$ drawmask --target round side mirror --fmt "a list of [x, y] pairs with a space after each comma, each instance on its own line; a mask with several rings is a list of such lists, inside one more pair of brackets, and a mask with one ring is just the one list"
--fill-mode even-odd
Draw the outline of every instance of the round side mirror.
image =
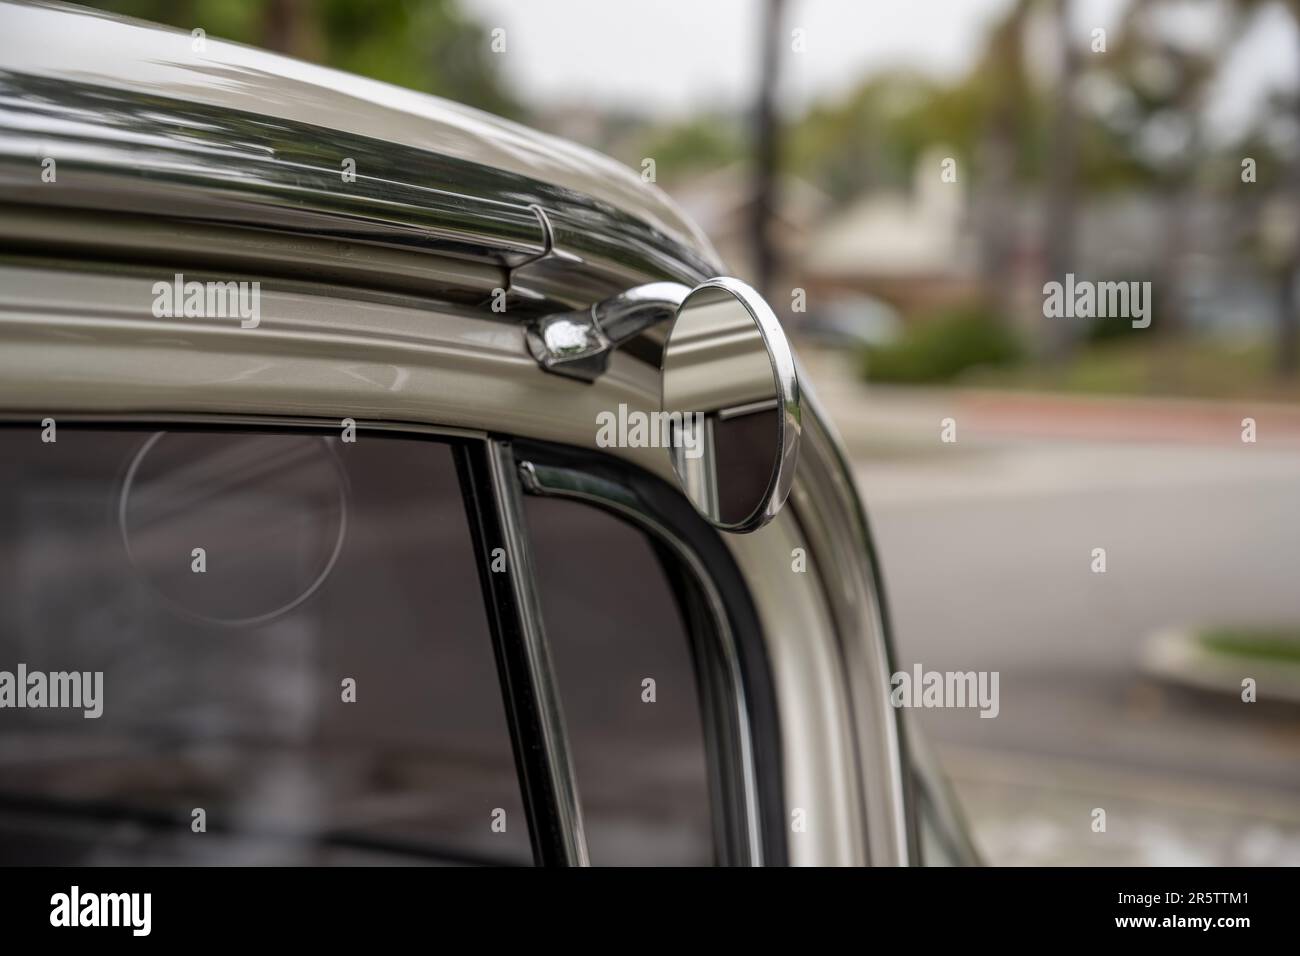
[[679, 306], [664, 347], [661, 406], [673, 435], [668, 447], [678, 482], [696, 509], [717, 528], [733, 532], [751, 532], [763, 526], [779, 512], [791, 488], [798, 455], [800, 431], [800, 396], [792, 351], [778, 320], [761, 296], [745, 283], [729, 278], [713, 278], [694, 288]]

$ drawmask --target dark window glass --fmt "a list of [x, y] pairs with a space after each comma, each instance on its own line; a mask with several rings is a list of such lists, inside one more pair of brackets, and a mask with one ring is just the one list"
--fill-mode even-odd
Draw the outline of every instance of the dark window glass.
[[756, 503], [762, 500], [770, 482], [776, 463], [774, 456], [776, 438], [779, 432], [779, 413], [775, 408], [715, 420], [713, 434], [716, 473], [719, 477], [719, 517], [724, 524], [737, 524], [751, 517]]
[[[485, 861], [530, 863], [529, 843], [468, 526], [450, 446], [436, 441], [360, 435], [354, 444], [306, 433], [156, 432], [59, 427], [55, 443], [42, 443], [39, 428], [0, 428], [0, 790], [0, 863], [174, 863], [341, 864]], [[98, 718], [86, 718], [83, 708], [18, 708], [4, 697], [4, 673], [13, 689], [20, 667], [31, 673], [102, 673]], [[75, 695], [65, 679], [62, 702]]]
[[704, 734], [690, 642], [676, 596], [656, 549], [642, 532], [602, 510], [562, 499], [531, 497], [525, 500], [545, 624], [570, 741], [591, 861], [597, 865], [708, 865], [715, 861]]

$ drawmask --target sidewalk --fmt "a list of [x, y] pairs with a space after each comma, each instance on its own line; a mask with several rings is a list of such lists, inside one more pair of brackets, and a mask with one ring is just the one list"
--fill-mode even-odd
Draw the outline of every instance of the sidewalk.
[[817, 396], [822, 399], [850, 445], [862, 440], [888, 441], [912, 438], [925, 446], [938, 440], [941, 419], [956, 419], [960, 445], [962, 440], [1015, 438], [1097, 442], [1142, 442], [1166, 444], [1242, 445], [1242, 419], [1255, 419], [1257, 446], [1300, 449], [1300, 405], [1242, 401], [1230, 402], [1126, 396], [1094, 396], [1043, 392], [921, 387], [869, 384], [861, 380], [850, 357], [824, 350], [799, 355]]
[[[1270, 794], [1255, 786], [1248, 789], [1127, 771], [1094, 764], [950, 747], [940, 747], [941, 761], [974, 830], [976, 844], [988, 862], [995, 865], [1224, 866], [1300, 866], [1300, 807], [1290, 794]], [[1106, 832], [1093, 831], [1094, 809], [1105, 809]]]
[[[839, 355], [822, 352], [804, 364], [815, 391], [843, 439], [870, 509], [889, 504], [989, 497], [1029, 498], [1052, 494], [1093, 494], [1116, 491], [1300, 482], [1300, 407], [1262, 403], [1222, 405], [1213, 402], [1083, 397], [1067, 395], [866, 385], [854, 376], [852, 366]], [[1257, 442], [1242, 442], [1241, 419], [1255, 418]], [[945, 419], [952, 419], [955, 442], [942, 441]]]
[[1221, 402], [1120, 397], [1096, 397], [1047, 393], [964, 390], [957, 392], [957, 414], [983, 433], [1096, 441], [1134, 441], [1220, 445], [1241, 445], [1244, 419], [1255, 420], [1256, 444], [1300, 449], [1300, 406], [1262, 402]]

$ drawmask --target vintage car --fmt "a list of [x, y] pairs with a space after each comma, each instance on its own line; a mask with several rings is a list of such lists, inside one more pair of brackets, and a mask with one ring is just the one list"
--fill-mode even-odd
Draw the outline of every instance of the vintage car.
[[1, 3], [0, 16], [0, 672], [0, 863], [345, 863], [872, 865], [976, 862], [952, 801], [889, 698], [891, 653], [878, 564], [846, 459], [770, 308], [727, 272], [706, 239], [654, 186], [605, 157], [450, 102], [204, 36], [55, 4]]

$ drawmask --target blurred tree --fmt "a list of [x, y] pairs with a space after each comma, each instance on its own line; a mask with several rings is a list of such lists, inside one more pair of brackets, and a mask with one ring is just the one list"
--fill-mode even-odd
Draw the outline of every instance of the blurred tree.
[[1203, 124], [1204, 102], [1211, 81], [1216, 74], [1220, 50], [1196, 47], [1173, 38], [1168, 32], [1168, 0], [1154, 0], [1145, 4], [1133, 4], [1126, 10], [1121, 37], [1105, 61], [1109, 75], [1123, 85], [1131, 109], [1111, 117], [1116, 129], [1126, 141], [1127, 151], [1148, 174], [1162, 201], [1164, 218], [1160, 274], [1155, 281], [1169, 292], [1161, 310], [1160, 332], [1177, 336], [1185, 327], [1185, 286], [1183, 273], [1189, 213], [1195, 203], [1195, 173], [1205, 159]]
[[[1283, 190], [1291, 210], [1290, 225], [1290, 254], [1278, 271], [1277, 278], [1278, 293], [1277, 372], [1283, 380], [1294, 380], [1300, 372], [1300, 292], [1296, 289], [1300, 278], [1300, 91], [1292, 94], [1289, 113], [1293, 120], [1289, 182]], [[1287, 7], [1300, 38], [1300, 0], [1287, 0]], [[1253, 10], [1257, 3], [1240, 0], [1243, 5]], [[1300, 60], [1300, 43], [1295, 50]]]
[[816, 183], [834, 199], [846, 200], [866, 190], [887, 187], [909, 188], [919, 157], [939, 143], [949, 148], [961, 167], [969, 170], [994, 96], [993, 85], [985, 74], [972, 74], [967, 80], [949, 87], [916, 74], [896, 73], [870, 78], [840, 103], [816, 105], [790, 130], [785, 158], [789, 171]]
[[[1053, 15], [1058, 73], [1049, 130], [1046, 185], [1042, 229], [1044, 250], [1044, 282], [1063, 281], [1067, 273], [1076, 270], [1076, 214], [1079, 160], [1077, 155], [1080, 114], [1077, 100], [1080, 69], [1080, 54], [1073, 34], [1071, 15], [1073, 7], [1071, 0], [1055, 0]], [[1077, 330], [1067, 322], [1046, 323], [1043, 339], [1049, 360], [1061, 362], [1072, 352]]]
[[641, 157], [655, 157], [661, 182], [670, 182], [670, 177], [681, 178], [695, 172], [718, 169], [750, 159], [749, 144], [739, 123], [731, 116], [698, 116], [676, 124], [652, 127], [636, 138], [630, 147], [610, 150], [634, 168]]
[[995, 28], [989, 41], [984, 61], [975, 70], [988, 73], [993, 94], [987, 122], [981, 134], [975, 159], [980, 172], [980, 188], [974, 197], [975, 226], [979, 241], [981, 267], [985, 280], [993, 291], [998, 313], [1007, 319], [1016, 314], [1014, 284], [1010, 279], [1018, 241], [1016, 216], [1007, 214], [1014, 206], [1021, 167], [1020, 145], [1024, 137], [1024, 125], [1032, 119], [1031, 91], [1025, 68], [1024, 45], [1025, 25], [1034, 0], [1016, 0], [1008, 13]]
[[[1227, 151], [1216, 169], [1215, 182], [1232, 184], [1230, 188], [1218, 190], [1230, 196], [1234, 235], [1248, 250], [1276, 288], [1275, 372], [1282, 381], [1294, 381], [1300, 374], [1300, 236], [1300, 89], [1272, 94], [1265, 110], [1234, 148]], [[1244, 33], [1257, 15], [1275, 6], [1270, 0], [1229, 0], [1235, 36]], [[1286, 0], [1285, 5], [1300, 40], [1300, 0]], [[1242, 157], [1249, 157], [1255, 165], [1253, 182], [1242, 183]]]
[[[1284, 381], [1294, 381], [1300, 373], [1300, 299], [1296, 285], [1300, 277], [1300, 90], [1273, 93], [1266, 108], [1243, 137], [1216, 164], [1218, 192], [1226, 198], [1232, 211], [1232, 238], [1253, 261], [1275, 289], [1274, 363], [1276, 376]], [[1247, 157], [1254, 166], [1252, 181], [1244, 183], [1242, 163]], [[1300, 32], [1300, 11], [1296, 11], [1297, 28]]]
[[490, 50], [487, 30], [467, 17], [449, 0], [277, 0], [87, 0], [88, 6], [189, 30], [201, 26], [209, 36], [246, 43], [446, 98], [507, 117], [520, 117], [523, 109], [502, 83]]
[[[1300, 270], [1300, 144], [1293, 135], [1288, 155], [1279, 156], [1271, 141], [1279, 121], [1300, 131], [1300, 96], [1279, 97], [1244, 140], [1222, 154], [1222, 162], [1212, 162], [1203, 130], [1204, 101], [1223, 64], [1261, 11], [1276, 5], [1269, 0], [1229, 0], [1216, 4], [1224, 17], [1224, 27], [1208, 47], [1194, 48], [1167, 35], [1173, 0], [1162, 1], [1131, 5], [1125, 18], [1123, 39], [1106, 71], [1122, 91], [1127, 109], [1112, 111], [1107, 121], [1113, 144], [1143, 172], [1164, 199], [1165, 214], [1162, 275], [1157, 277], [1169, 291], [1162, 309], [1162, 328], [1177, 333], [1183, 323], [1183, 278], [1180, 267], [1189, 227], [1188, 213], [1203, 190], [1197, 174], [1209, 171], [1211, 184], [1234, 183], [1232, 190], [1210, 187], [1228, 198], [1231, 212], [1229, 229], [1236, 235], [1253, 235], [1254, 250], [1277, 284], [1275, 351], [1279, 376], [1288, 380], [1300, 373], [1300, 317], [1296, 283]], [[1291, 214], [1281, 230], [1265, 215], [1271, 208], [1269, 197], [1285, 196]], [[1259, 165], [1256, 181], [1244, 191], [1239, 188], [1242, 155], [1254, 156]], [[1300, 0], [1287, 0], [1285, 5], [1300, 32]]]

